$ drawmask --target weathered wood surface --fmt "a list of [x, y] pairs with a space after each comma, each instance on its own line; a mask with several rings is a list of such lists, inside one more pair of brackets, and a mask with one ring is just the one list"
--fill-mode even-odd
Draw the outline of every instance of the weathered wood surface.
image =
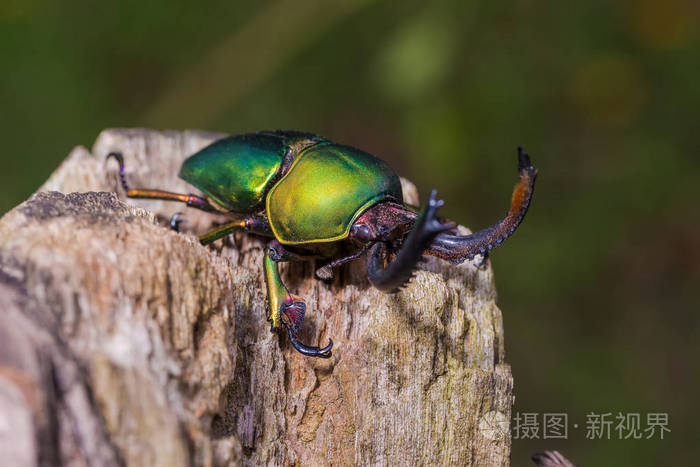
[[[127, 176], [132, 185], [186, 192], [191, 188], [175, 177], [182, 160], [220, 135], [191, 132], [158, 132], [146, 130], [105, 130], [91, 151], [78, 146], [37, 193], [0, 220], [0, 456], [13, 465], [110, 465], [123, 463], [130, 465], [507, 465], [510, 451], [509, 419], [513, 399], [511, 370], [504, 362], [503, 328], [491, 268], [481, 272], [470, 263], [455, 267], [430, 258], [407, 288], [396, 295], [385, 295], [370, 287], [363, 274], [363, 260], [342, 269], [329, 284], [314, 278], [312, 262], [282, 266], [282, 276], [293, 293], [307, 298], [307, 317], [300, 337], [309, 344], [325, 344], [330, 336], [336, 344], [330, 360], [305, 358], [294, 351], [285, 336], [271, 333], [266, 319], [261, 240], [237, 234], [205, 248], [192, 235], [173, 233], [163, 223], [174, 211], [184, 211], [188, 231], [203, 231], [216, 220], [207, 214], [166, 202], [124, 200], [113, 161], [104, 161], [109, 150], [123, 151], [127, 165]], [[406, 193], [415, 200], [415, 189], [406, 183]]]

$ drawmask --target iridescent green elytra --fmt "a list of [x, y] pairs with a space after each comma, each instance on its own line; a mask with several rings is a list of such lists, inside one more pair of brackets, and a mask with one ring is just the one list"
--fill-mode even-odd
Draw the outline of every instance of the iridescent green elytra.
[[218, 140], [187, 159], [182, 165], [179, 176], [202, 191], [211, 199], [228, 210], [243, 213], [253, 212], [263, 201], [271, 181], [277, 173], [287, 148], [281, 139], [253, 135], [239, 135]]
[[[320, 138], [306, 135], [295, 140], [278, 138], [271, 134], [248, 134], [228, 137], [214, 143], [188, 158], [181, 168], [180, 177], [203, 191], [208, 197], [227, 210], [246, 214], [261, 210], [266, 196], [266, 214], [274, 235], [280, 243], [289, 245], [337, 241], [347, 238], [352, 223], [365, 210], [377, 202], [389, 200], [399, 203], [403, 201], [399, 178], [386, 163], [374, 156], [353, 147], [336, 144]], [[286, 154], [291, 165], [282, 177], [277, 176]]]

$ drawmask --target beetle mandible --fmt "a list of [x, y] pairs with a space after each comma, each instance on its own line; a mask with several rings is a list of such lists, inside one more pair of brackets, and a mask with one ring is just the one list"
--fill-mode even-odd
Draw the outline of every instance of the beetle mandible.
[[[178, 176], [201, 191], [203, 195], [174, 193], [155, 189], [130, 189], [126, 181], [124, 160], [120, 152], [108, 154], [119, 162], [121, 183], [128, 197], [178, 201], [205, 211], [227, 214], [232, 220], [198, 237], [204, 246], [237, 230], [268, 237], [263, 260], [269, 305], [268, 318], [274, 330], [285, 328], [294, 348], [306, 356], [330, 358], [333, 342], [322, 348], [305, 345], [297, 339], [307, 307], [302, 298], [290, 293], [281, 280], [277, 266], [279, 262], [325, 258], [329, 262], [316, 271], [318, 278], [327, 279], [338, 266], [367, 254], [366, 271], [371, 284], [382, 291], [392, 294], [407, 283], [423, 255], [430, 255], [458, 264], [482, 254], [482, 265], [492, 250], [513, 234], [527, 212], [533, 192], [537, 171], [524, 151], [518, 147], [518, 179], [507, 216], [490, 227], [469, 235], [459, 235], [454, 222], [439, 219], [436, 212], [444, 203], [433, 189], [424, 208], [418, 209], [404, 203], [399, 177], [384, 161], [354, 147], [338, 144], [314, 134], [297, 131], [263, 131], [227, 137], [218, 140], [186, 159]], [[171, 227], [177, 230], [179, 221], [177, 213], [171, 220]]]

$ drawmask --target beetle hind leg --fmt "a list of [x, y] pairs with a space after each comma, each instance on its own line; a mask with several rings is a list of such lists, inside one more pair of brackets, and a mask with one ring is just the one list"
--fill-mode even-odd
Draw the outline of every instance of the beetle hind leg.
[[169, 225], [171, 230], [178, 232], [180, 231], [180, 225], [184, 223], [188, 223], [186, 219], [182, 218], [182, 212], [175, 212], [171, 217], [169, 221]]
[[117, 152], [112, 152], [107, 155], [107, 159], [114, 158], [119, 163], [119, 174], [121, 185], [129, 198], [152, 199], [171, 201], [176, 201], [184, 203], [188, 206], [208, 212], [218, 212], [208, 201], [207, 199], [197, 195], [191, 194], [182, 194], [153, 189], [136, 189], [130, 188], [126, 180], [125, 173], [125, 164], [122, 154]]
[[277, 263], [291, 258], [277, 241], [272, 241], [265, 247], [264, 268], [269, 304], [269, 314], [268, 318], [271, 322], [273, 330], [279, 329], [283, 326], [286, 328], [290, 341], [295, 349], [304, 355], [321, 358], [330, 358], [332, 354], [333, 341], [329, 338], [329, 344], [323, 348], [305, 345], [298, 340], [297, 335], [302, 326], [306, 310], [306, 306], [302, 298], [289, 293], [280, 278]]

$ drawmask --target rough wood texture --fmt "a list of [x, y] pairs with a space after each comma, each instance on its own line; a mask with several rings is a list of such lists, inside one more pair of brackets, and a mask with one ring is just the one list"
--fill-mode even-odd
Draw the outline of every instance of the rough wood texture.
[[[78, 146], [36, 195], [0, 219], [0, 416], [0, 449], [4, 461], [16, 466], [65, 462], [72, 465], [281, 465], [506, 465], [510, 454], [509, 424], [512, 401], [512, 376], [504, 358], [501, 312], [497, 307], [492, 270], [479, 271], [471, 263], [455, 267], [431, 258], [404, 292], [387, 296], [370, 287], [363, 274], [363, 260], [347, 266], [328, 284], [313, 278], [313, 263], [283, 265], [283, 277], [292, 291], [307, 299], [308, 310], [301, 337], [310, 344], [336, 342], [331, 360], [305, 358], [294, 351], [285, 336], [271, 333], [266, 319], [261, 240], [236, 234], [205, 249], [190, 235], [173, 233], [162, 224], [174, 211], [184, 211], [188, 229], [204, 231], [216, 218], [172, 203], [127, 200], [118, 187], [114, 161], [104, 162], [110, 150], [123, 151], [131, 185], [187, 192], [190, 188], [176, 177], [181, 161], [219, 135], [138, 130], [107, 130], [100, 135], [92, 151]], [[415, 189], [405, 183], [406, 191], [415, 203]]]

